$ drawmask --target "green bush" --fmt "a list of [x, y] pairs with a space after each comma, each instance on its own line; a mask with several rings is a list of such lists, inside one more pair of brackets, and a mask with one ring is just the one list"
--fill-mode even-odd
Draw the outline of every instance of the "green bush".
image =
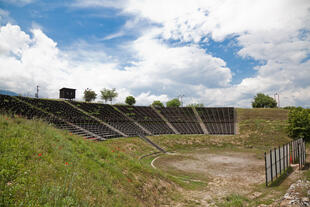
[[254, 101], [252, 103], [252, 107], [255, 108], [273, 108], [277, 107], [277, 102], [271, 97], [262, 93], [258, 93], [254, 98]]
[[288, 120], [288, 135], [294, 139], [303, 138], [308, 141], [310, 141], [310, 111], [309, 109], [305, 109], [301, 107], [297, 107], [299, 108], [292, 109], [290, 110]]
[[174, 98], [176, 99], [173, 99], [167, 102], [166, 105], [168, 107], [180, 107], [181, 103], [179, 100], [180, 99]]
[[135, 104], [136, 102], [135, 98], [133, 96], [130, 96], [126, 97], [125, 103], [131, 106]]
[[162, 103], [158, 100], [156, 100], [154, 101], [153, 102], [151, 105], [153, 105], [155, 107], [164, 107], [163, 103]]
[[284, 109], [291, 110], [291, 109], [295, 109], [297, 107], [293, 106], [285, 106]]
[[83, 97], [86, 102], [90, 102], [96, 99], [97, 95], [95, 92], [95, 91], [92, 90], [88, 88], [84, 90], [84, 97]]

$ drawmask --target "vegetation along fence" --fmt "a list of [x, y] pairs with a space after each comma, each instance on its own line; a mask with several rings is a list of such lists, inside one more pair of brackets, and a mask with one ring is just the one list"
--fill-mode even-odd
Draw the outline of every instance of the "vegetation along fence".
[[301, 138], [302, 139], [295, 140], [291, 142], [277, 148], [270, 150], [267, 154], [265, 151], [265, 171], [266, 181], [266, 185], [267, 187], [269, 183], [271, 183], [289, 168], [290, 164], [294, 163], [299, 162], [299, 169], [303, 168], [305, 164], [305, 158], [306, 152], [305, 143], [303, 139]]

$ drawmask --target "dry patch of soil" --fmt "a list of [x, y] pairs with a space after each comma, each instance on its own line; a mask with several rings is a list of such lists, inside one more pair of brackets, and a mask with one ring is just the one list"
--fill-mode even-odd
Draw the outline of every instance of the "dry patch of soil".
[[195, 179], [199, 180], [207, 178], [208, 185], [206, 189], [202, 191], [198, 191], [184, 192], [190, 197], [198, 201], [202, 205], [209, 206], [206, 204], [215, 199], [218, 199], [234, 193], [241, 195], [245, 195], [252, 192], [254, 185], [264, 183], [265, 179], [264, 168], [264, 159], [258, 159], [256, 154], [247, 152], [211, 152], [205, 149], [189, 153], [182, 153], [181, 156], [177, 154], [161, 157], [154, 162], [155, 166], [163, 170], [174, 170], [186, 174], [195, 175]]

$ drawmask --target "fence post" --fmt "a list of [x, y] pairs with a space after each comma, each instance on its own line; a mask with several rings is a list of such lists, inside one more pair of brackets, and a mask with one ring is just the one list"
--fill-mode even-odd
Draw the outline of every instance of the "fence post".
[[284, 148], [285, 145], [282, 146], [282, 150], [283, 164], [283, 173], [286, 169], [285, 163], [286, 165], [285, 160], [285, 151], [284, 153], [285, 147]]
[[304, 141], [304, 151], [305, 149], [304, 154], [304, 165], [306, 165], [306, 155], [307, 157], [306, 148], [306, 141]]
[[275, 162], [275, 167], [276, 177], [278, 177], [277, 166], [277, 157], [276, 148], [274, 148]]
[[282, 161], [281, 157], [281, 153], [280, 146], [278, 147], [279, 153], [279, 169], [280, 167], [279, 172], [280, 177], [281, 175], [282, 170], [281, 165], [281, 161]]
[[295, 164], [297, 157], [298, 153], [297, 155], [298, 150], [297, 147], [298, 147], [296, 142], [294, 142], [294, 154], [295, 152], [294, 161]]
[[265, 170], [266, 184], [266, 188], [268, 185], [268, 179], [267, 174], [268, 176], [267, 169], [267, 165], [266, 152], [264, 152], [265, 164]]
[[295, 156], [296, 154], [295, 159], [295, 163], [297, 159], [299, 154], [298, 143], [299, 142], [295, 142]]
[[290, 158], [290, 144], [287, 144], [286, 146], [287, 160], [287, 169], [289, 167], [290, 161], [289, 162]]
[[302, 167], [303, 169], [304, 161], [304, 144], [303, 139], [301, 145], [302, 151], [301, 155], [302, 159]]
[[272, 150], [270, 150], [270, 162], [271, 176], [271, 182], [273, 182], [273, 170], [272, 157]]
[[[294, 156], [293, 145], [293, 141], [290, 142], [290, 147], [289, 151], [290, 157], [291, 158], [292, 158], [292, 164], [294, 161]], [[291, 159], [290, 159], [290, 160], [291, 160]]]
[[301, 168], [301, 162], [300, 151], [299, 147], [300, 149], [300, 144], [298, 141], [298, 149], [297, 147], [298, 151], [299, 163], [299, 171]]
[[294, 141], [292, 141], [292, 150], [291, 148], [292, 154], [292, 165], [295, 161], [295, 152]]
[[302, 139], [301, 146], [301, 160], [302, 160], [301, 164], [301, 168], [303, 168], [304, 160], [304, 149], [303, 144], [304, 144]]
[[306, 156], [307, 156], [306, 149], [306, 141], [304, 141], [304, 150], [305, 150], [304, 154], [305, 152], [304, 157], [304, 165], [306, 165], [306, 159], [307, 161]]

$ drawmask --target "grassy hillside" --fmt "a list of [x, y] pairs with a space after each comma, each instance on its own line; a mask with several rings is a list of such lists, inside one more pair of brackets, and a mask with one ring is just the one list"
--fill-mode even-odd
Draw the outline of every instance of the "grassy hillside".
[[167, 201], [176, 185], [147, 165], [143, 165], [136, 158], [138, 153], [144, 154], [136, 146], [147, 151], [153, 150], [147, 145], [138, 139], [127, 139], [125, 144], [119, 145], [121, 139], [109, 142], [93, 142], [54, 128], [40, 121], [31, 121], [20, 118], [12, 119], [6, 116], [0, 115], [0, 206], [156, 206]]
[[[137, 138], [124, 138], [114, 139], [103, 142], [93, 142], [71, 134], [65, 131], [56, 129], [41, 121], [33, 121], [0, 115], [0, 206], [158, 206], [166, 204], [188, 202], [180, 194], [185, 190], [201, 189], [201, 184], [175, 177], [168, 173], [150, 167], [151, 156], [139, 161], [139, 157], [156, 151], [149, 145]], [[261, 156], [264, 151], [290, 141], [285, 131], [288, 110], [278, 109], [238, 109], [238, 124], [240, 134], [225, 136], [197, 135], [163, 135], [150, 137], [153, 141], [169, 151], [175, 151], [179, 152], [192, 150], [196, 148], [229, 149], [235, 150], [244, 149], [255, 151]]]

